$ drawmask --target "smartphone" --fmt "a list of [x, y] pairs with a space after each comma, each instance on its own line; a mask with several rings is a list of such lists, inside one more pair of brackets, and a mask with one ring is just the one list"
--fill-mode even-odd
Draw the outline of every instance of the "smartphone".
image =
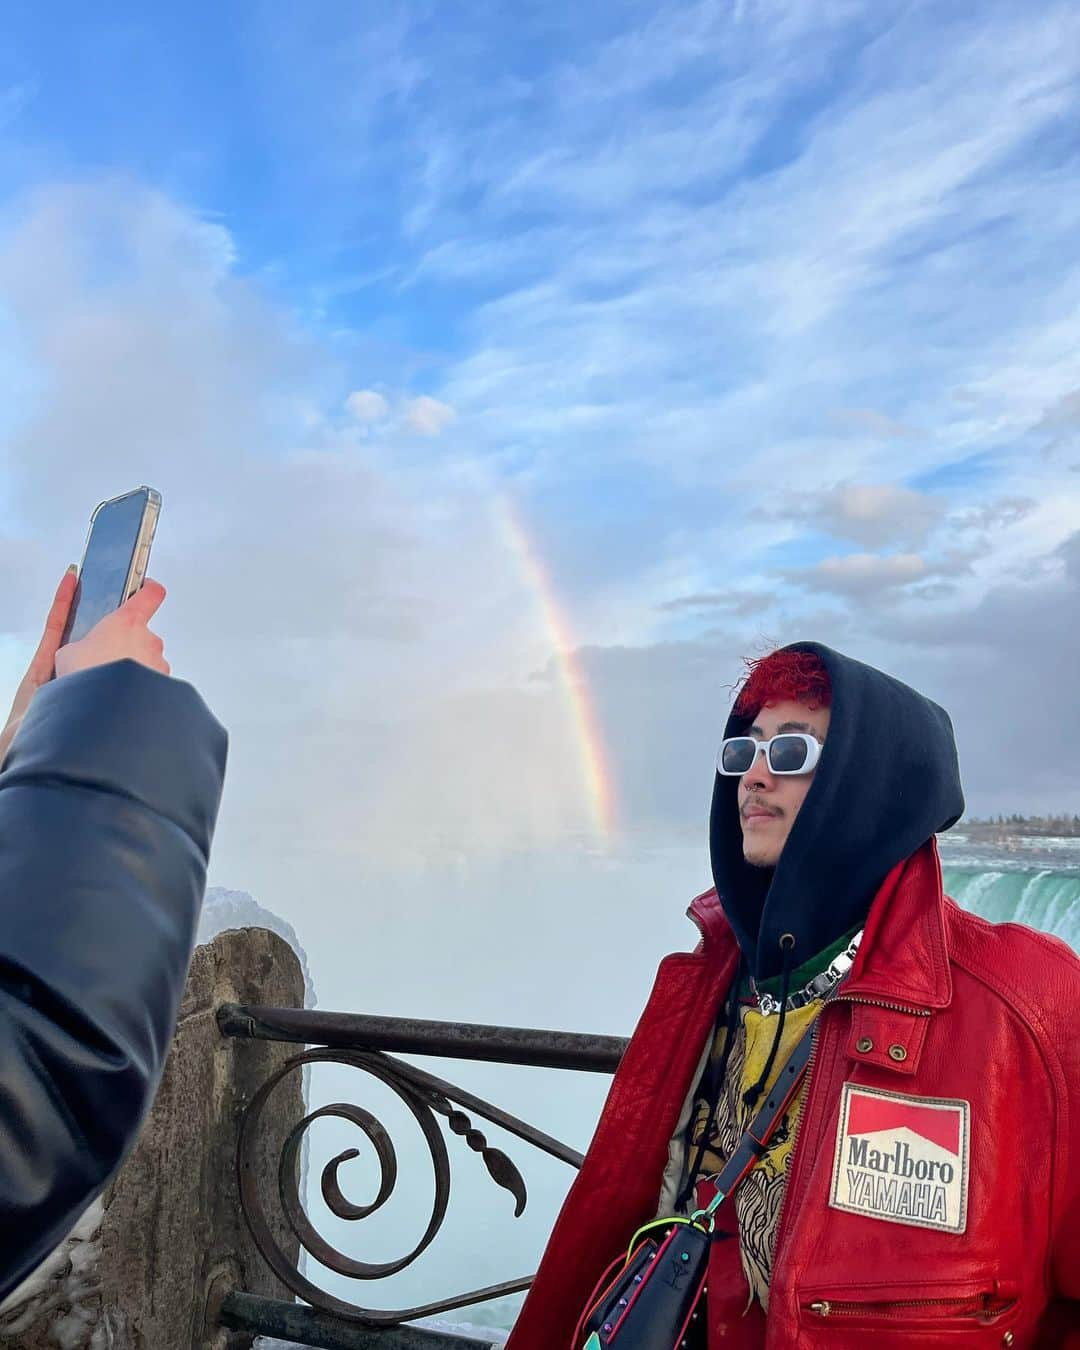
[[101, 619], [121, 605], [140, 588], [145, 577], [151, 546], [160, 512], [161, 495], [152, 488], [141, 486], [135, 490], [100, 503], [92, 514], [75, 593], [61, 645], [80, 640]]

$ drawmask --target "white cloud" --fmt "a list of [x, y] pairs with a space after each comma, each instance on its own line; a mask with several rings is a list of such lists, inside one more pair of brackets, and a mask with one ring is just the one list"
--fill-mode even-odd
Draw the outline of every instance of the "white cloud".
[[[1077, 296], [1065, 281], [1080, 208], [1054, 129], [1075, 114], [1078, 22], [1072, 7], [1051, 0], [1033, 16], [1000, 4], [969, 14], [898, 3], [758, 3], [740, 8], [694, 1], [635, 10], [600, 36], [569, 25], [566, 43], [524, 81], [453, 79], [495, 60], [490, 24], [447, 26], [433, 45], [418, 24], [407, 36], [411, 80], [393, 91], [395, 160], [407, 236], [394, 251], [412, 305], [432, 286], [461, 299], [460, 341], [440, 372], [438, 394], [467, 419], [473, 448], [570, 494], [585, 463], [591, 473], [643, 465], [694, 502], [711, 493], [717, 512], [740, 519], [763, 485], [816, 492], [835, 482], [893, 482], [899, 488], [970, 454], [994, 453], [998, 475], [1011, 448], [1001, 438], [1030, 428], [1075, 360]], [[318, 139], [339, 146], [349, 193], [381, 148], [359, 155], [348, 92], [325, 87], [325, 61], [309, 67], [324, 96]], [[1040, 390], [1036, 412], [987, 415], [1011, 366], [1019, 389]], [[980, 389], [979, 415], [959, 417], [950, 390], [970, 384]], [[965, 491], [968, 498], [1017, 490], [990, 477]], [[1031, 494], [1054, 490], [1069, 468], [1063, 465]], [[921, 547], [918, 530], [896, 546]]]
[[1032, 499], [1023, 497], [1005, 497], [988, 501], [979, 506], [954, 513], [950, 520], [950, 528], [990, 531], [996, 535], [1029, 517], [1038, 504]]
[[390, 404], [384, 396], [374, 390], [359, 390], [349, 394], [345, 401], [345, 408], [355, 420], [363, 424], [375, 423], [384, 419], [389, 415]]
[[813, 589], [831, 592], [864, 601], [882, 592], [909, 585], [926, 577], [928, 571], [926, 561], [921, 555], [912, 553], [885, 555], [863, 553], [825, 559], [814, 567], [789, 573], [790, 579]]
[[[913, 609], [905, 613], [867, 614], [870, 641], [890, 643], [903, 652], [909, 668], [918, 663], [923, 679], [938, 686], [932, 693], [948, 708], [956, 726], [969, 805], [972, 812], [1073, 810], [1077, 792], [1077, 778], [1068, 744], [1077, 742], [1080, 717], [1077, 683], [1069, 675], [1080, 662], [1080, 627], [1069, 620], [1080, 610], [1080, 532], [1075, 532], [1038, 559], [1046, 563], [1032, 584], [1008, 575], [989, 587], [977, 605], [954, 606], [940, 611]], [[1049, 722], [1062, 739], [1063, 754], [1041, 755], [1023, 775], [1015, 770], [1027, 747], [1044, 735]]]
[[[502, 287], [498, 298], [473, 313], [470, 348], [444, 385], [455, 406], [475, 412], [499, 409], [498, 424], [545, 459], [606, 453], [650, 458], [687, 481], [726, 474], [730, 438], [768, 474], [791, 471], [790, 433], [820, 424], [824, 408], [840, 403], [879, 444], [848, 447], [822, 436], [810, 462], [824, 478], [918, 472], [939, 465], [948, 448], [937, 436], [908, 434], [941, 418], [938, 406], [905, 407], [913, 383], [927, 373], [926, 332], [963, 326], [962, 359], [992, 341], [1011, 305], [993, 289], [1011, 290], [1012, 276], [995, 280], [969, 309], [943, 313], [941, 272], [961, 280], [969, 253], [981, 262], [979, 224], [1012, 220], [1027, 239], [1040, 228], [1068, 238], [1067, 209], [1044, 210], [1063, 190], [1015, 157], [1005, 171], [998, 166], [1060, 118], [1077, 62], [1061, 39], [1075, 24], [1061, 8], [1015, 25], [1002, 15], [954, 27], [946, 41], [928, 40], [926, 13], [889, 24], [856, 56], [842, 94], [803, 126], [785, 124], [784, 101], [794, 88], [814, 88], [834, 48], [867, 13], [849, 5], [816, 20], [814, 7], [799, 7], [799, 22], [789, 25], [775, 8], [762, 9], [750, 34], [731, 31], [715, 5], [680, 9], [678, 38], [666, 31], [674, 9], [566, 71], [567, 106], [541, 104], [542, 146], [530, 157], [508, 143], [467, 171], [497, 194], [465, 223], [450, 206], [461, 177], [445, 175], [446, 211], [434, 211], [420, 270], [448, 279], [477, 274]], [[790, 143], [771, 172], [739, 177], [746, 153], [769, 134]], [[641, 90], [673, 78], [673, 68], [688, 75], [679, 106], [641, 98]], [[614, 135], [625, 82], [635, 95], [633, 134]], [[559, 419], [566, 408], [594, 408], [594, 421], [578, 436]], [[863, 401], [875, 380], [892, 392], [887, 420]], [[695, 63], [707, 52], [722, 63], [709, 80]], [[451, 132], [428, 127], [441, 142], [440, 157], [452, 154]], [[723, 80], [728, 63], [741, 67], [735, 84]], [[972, 234], [957, 241], [961, 216]], [[890, 441], [910, 440], [901, 457]], [[750, 384], [761, 397], [748, 409]], [[714, 130], [724, 151], [711, 153]]]
[[844, 484], [824, 494], [818, 503], [806, 510], [806, 518], [836, 536], [851, 539], [866, 546], [879, 547], [898, 542], [921, 544], [944, 516], [947, 504], [943, 498], [913, 491], [890, 484]]
[[426, 436], [437, 436], [455, 419], [456, 413], [453, 407], [434, 398], [425, 395], [409, 400], [404, 406], [404, 422], [409, 429]]
[[740, 589], [715, 593], [692, 593], [661, 602], [656, 607], [663, 612], [676, 613], [687, 611], [724, 611], [742, 617], [749, 616], [761, 611], [774, 602], [775, 596], [769, 592]]

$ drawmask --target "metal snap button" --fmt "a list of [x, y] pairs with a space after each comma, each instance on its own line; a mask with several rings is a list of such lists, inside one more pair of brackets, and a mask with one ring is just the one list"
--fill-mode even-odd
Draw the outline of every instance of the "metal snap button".
[[1013, 1331], [1006, 1331], [1002, 1338], [1002, 1345], [1009, 1347], [1013, 1345], [1015, 1339]]
[[873, 1039], [867, 1036], [861, 1036], [856, 1043], [856, 1049], [861, 1053], [869, 1053], [873, 1048]]
[[907, 1050], [902, 1044], [894, 1044], [889, 1047], [889, 1055], [894, 1061], [901, 1062], [907, 1059]]

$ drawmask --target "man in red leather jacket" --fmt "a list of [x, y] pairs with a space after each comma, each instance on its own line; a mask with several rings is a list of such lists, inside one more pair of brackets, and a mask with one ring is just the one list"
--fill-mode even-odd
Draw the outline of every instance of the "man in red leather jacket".
[[[891, 1349], [912, 1346], [1080, 1347], [1080, 962], [1061, 941], [1016, 924], [990, 925], [944, 897], [935, 835], [957, 821], [964, 808], [951, 723], [943, 709], [893, 678], [818, 644], [801, 642], [756, 663], [728, 721], [712, 807], [711, 851], [715, 889], [696, 898], [688, 912], [702, 934], [696, 951], [667, 957], [615, 1078], [585, 1162], [556, 1223], [537, 1276], [509, 1341], [509, 1350], [571, 1350], [575, 1325], [602, 1271], [644, 1222], [692, 1207], [708, 1194], [706, 1151], [719, 1166], [748, 1096], [752, 1102], [766, 1035], [779, 1050], [779, 1002], [815, 1037], [810, 1069], [771, 1150], [721, 1209], [710, 1257], [706, 1317], [708, 1350]], [[838, 984], [830, 956], [846, 946], [854, 962]], [[786, 1042], [759, 1080], [771, 1084], [791, 1047]]]

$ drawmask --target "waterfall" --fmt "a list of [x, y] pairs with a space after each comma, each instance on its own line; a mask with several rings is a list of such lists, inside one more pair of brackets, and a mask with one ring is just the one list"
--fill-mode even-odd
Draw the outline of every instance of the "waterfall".
[[943, 870], [945, 891], [965, 908], [993, 922], [1016, 921], [1056, 935], [1080, 952], [1080, 872], [1049, 869], [1034, 872], [1015, 870], [992, 871], [947, 865]]

